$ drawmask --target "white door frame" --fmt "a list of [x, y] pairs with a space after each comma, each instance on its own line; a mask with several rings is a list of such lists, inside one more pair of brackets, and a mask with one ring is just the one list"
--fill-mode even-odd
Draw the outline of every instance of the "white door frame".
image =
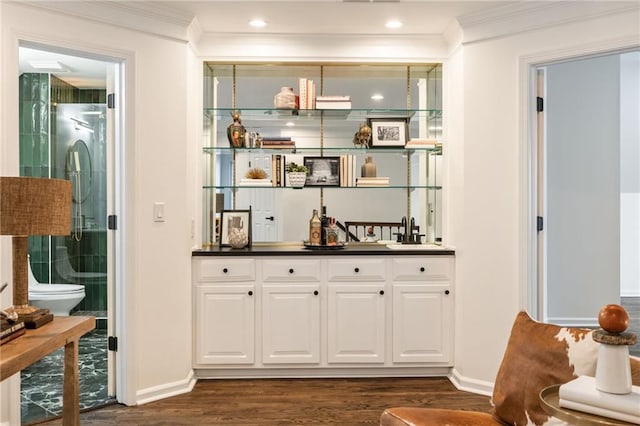
[[519, 193], [522, 194], [519, 210], [519, 238], [522, 242], [519, 256], [520, 260], [520, 269], [519, 307], [528, 311], [535, 318], [541, 321], [543, 298], [539, 295], [540, 290], [538, 283], [538, 235], [536, 227], [538, 185], [536, 180], [538, 163], [537, 156], [537, 118], [536, 109], [537, 83], [536, 68], [549, 63], [571, 60], [597, 55], [609, 54], [639, 48], [640, 44], [635, 36], [576, 46], [571, 48], [552, 50], [519, 57], [519, 138], [521, 142], [519, 146], [520, 175], [519, 180]]
[[[113, 291], [114, 297], [110, 321], [115, 321], [114, 332], [118, 339], [118, 350], [115, 354], [115, 391], [117, 401], [127, 405], [136, 405], [137, 401], [136, 397], [135, 364], [135, 341], [132, 337], [135, 326], [134, 305], [135, 307], [135, 288], [126, 282], [133, 283], [135, 259], [131, 257], [136, 252], [132, 248], [133, 240], [127, 230], [133, 217], [134, 191], [125, 192], [125, 188], [134, 188], [133, 174], [126, 173], [132, 168], [127, 166], [134, 163], [134, 119], [133, 108], [135, 56], [133, 52], [98, 46], [74, 43], [49, 37], [42, 39], [33, 35], [16, 34], [15, 46], [24, 46], [112, 63], [119, 67], [118, 77], [115, 81], [116, 104], [115, 117], [115, 145], [113, 155], [113, 179], [109, 182], [108, 195], [112, 197], [107, 214], [117, 214], [117, 232], [108, 232], [108, 239], [113, 245], [108, 249], [112, 251], [111, 260], [108, 264], [109, 279], [113, 281]], [[15, 55], [20, 55], [17, 47]]]

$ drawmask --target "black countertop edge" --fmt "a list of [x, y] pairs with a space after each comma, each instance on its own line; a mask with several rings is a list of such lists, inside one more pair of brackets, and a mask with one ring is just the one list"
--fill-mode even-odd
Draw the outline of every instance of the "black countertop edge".
[[295, 256], [334, 255], [338, 256], [361, 255], [371, 255], [396, 256], [409, 255], [413, 256], [418, 255], [426, 256], [443, 255], [455, 255], [455, 250], [450, 248], [434, 249], [392, 249], [380, 244], [360, 244], [348, 245], [341, 249], [308, 249], [301, 245], [290, 245], [286, 244], [280, 245], [275, 244], [273, 245], [255, 245], [251, 247], [242, 249], [233, 249], [229, 247], [214, 247], [210, 249], [196, 249], [192, 251], [192, 256], [196, 257], [209, 256], [275, 256], [290, 255]]

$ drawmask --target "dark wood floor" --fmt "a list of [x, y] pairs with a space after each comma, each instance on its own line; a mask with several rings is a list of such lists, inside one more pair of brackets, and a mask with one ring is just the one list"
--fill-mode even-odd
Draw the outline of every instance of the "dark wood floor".
[[[459, 391], [445, 378], [373, 378], [369, 379], [277, 379], [241, 380], [201, 380], [190, 393], [135, 407], [113, 405], [80, 414], [82, 426], [105, 425], [266, 425], [308, 424], [341, 425], [377, 424], [384, 408], [394, 406], [416, 406], [460, 409], [491, 412], [489, 397]], [[61, 425], [60, 419], [40, 424], [49, 426]]]

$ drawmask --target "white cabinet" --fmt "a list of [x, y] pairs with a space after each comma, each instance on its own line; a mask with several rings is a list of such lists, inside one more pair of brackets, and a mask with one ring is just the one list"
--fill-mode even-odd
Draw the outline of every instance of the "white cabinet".
[[262, 292], [262, 363], [267, 364], [279, 363], [292, 364], [316, 364], [320, 362], [320, 297], [318, 285], [301, 284], [291, 285], [270, 285], [263, 285]]
[[449, 286], [445, 284], [439, 285], [393, 283], [393, 363], [402, 363], [449, 362], [451, 358], [452, 328], [450, 323], [451, 299], [447, 293]]
[[195, 286], [195, 362], [202, 364], [253, 364], [255, 360], [255, 318], [256, 314], [255, 259], [249, 258], [204, 258], [193, 261], [193, 269]]
[[339, 256], [210, 256], [194, 257], [194, 365], [200, 377], [213, 376], [256, 376], [341, 376], [345, 375], [446, 374], [453, 361], [453, 255], [413, 255]]
[[431, 258], [400, 258], [392, 259], [393, 293], [392, 346], [394, 363], [450, 363], [452, 358], [453, 336], [453, 297], [451, 293], [453, 269], [452, 261], [445, 257], [435, 257]]
[[385, 357], [385, 286], [382, 282], [378, 284], [329, 284], [328, 301], [328, 352], [328, 363], [384, 363]]
[[236, 285], [232, 286], [222, 285], [219, 286], [203, 286], [197, 288], [196, 299], [197, 322], [196, 327], [196, 362], [210, 364], [254, 364], [255, 319], [254, 285]]

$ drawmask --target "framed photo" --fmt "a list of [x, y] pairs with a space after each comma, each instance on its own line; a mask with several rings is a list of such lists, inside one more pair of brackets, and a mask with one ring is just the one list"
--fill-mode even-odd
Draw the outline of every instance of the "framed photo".
[[404, 147], [408, 139], [408, 126], [406, 118], [369, 118], [369, 126], [372, 130], [371, 147]]
[[305, 182], [305, 186], [340, 186], [340, 156], [334, 157], [304, 157], [304, 164], [308, 169], [307, 177]]
[[251, 231], [252, 227], [251, 220], [251, 209], [247, 210], [222, 210], [220, 221], [220, 234], [219, 243], [221, 247], [235, 247], [239, 245], [238, 242], [247, 242], [242, 246], [251, 246]]

